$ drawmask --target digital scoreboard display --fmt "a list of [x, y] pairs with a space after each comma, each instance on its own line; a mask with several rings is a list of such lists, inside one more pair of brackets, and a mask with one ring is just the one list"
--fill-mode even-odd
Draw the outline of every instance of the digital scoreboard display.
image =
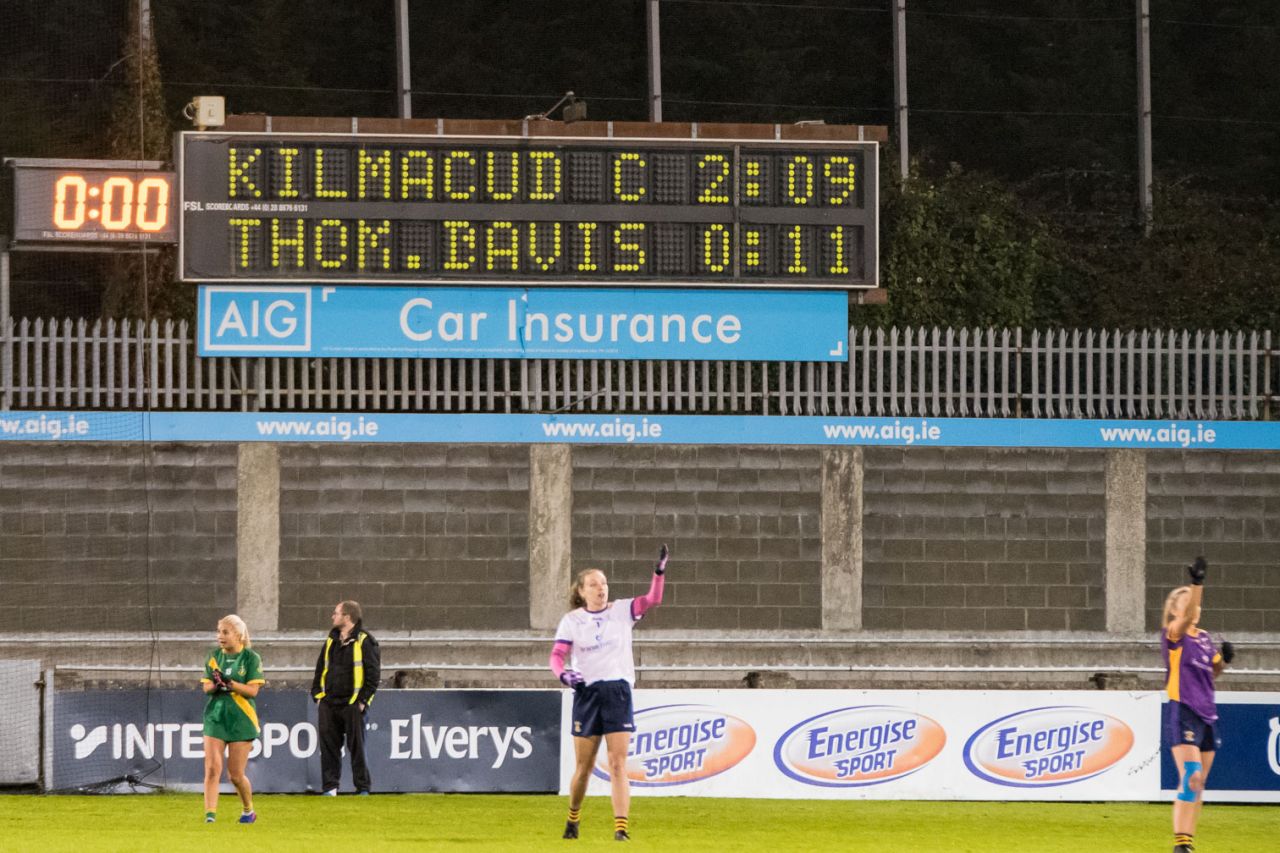
[[20, 244], [103, 244], [105, 250], [113, 244], [174, 243], [177, 238], [176, 218], [170, 204], [174, 197], [175, 174], [157, 170], [158, 163], [142, 169], [137, 161], [14, 159], [6, 161], [13, 173], [14, 219], [14, 242]]
[[851, 289], [877, 286], [877, 150], [874, 142], [838, 142], [480, 137], [382, 137], [327, 135], [183, 133], [179, 141], [181, 278], [201, 282], [295, 280], [313, 283], [377, 283], [400, 282], [646, 286], [687, 285]]

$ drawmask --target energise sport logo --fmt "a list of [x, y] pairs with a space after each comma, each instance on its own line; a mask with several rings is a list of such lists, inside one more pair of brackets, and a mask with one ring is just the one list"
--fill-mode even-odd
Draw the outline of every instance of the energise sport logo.
[[1134, 745], [1134, 732], [1122, 720], [1089, 708], [1066, 706], [1051, 706], [1024, 710], [995, 720], [978, 729], [964, 745], [964, 761], [970, 771], [984, 780], [1011, 787], [1036, 788], [1070, 784], [1094, 777], [1115, 766]]
[[853, 787], [880, 784], [909, 775], [925, 766], [941, 752], [946, 742], [946, 733], [937, 721], [908, 709], [889, 706], [857, 706], [825, 712], [798, 723], [780, 737], [774, 748], [774, 763], [784, 774], [806, 784], [828, 787]]
[[[754, 748], [757, 738], [754, 729], [744, 720], [704, 705], [685, 704], [654, 707], [635, 712], [636, 731], [631, 740], [627, 764], [627, 775], [633, 784], [640, 786], [660, 786], [692, 783], [725, 772], [743, 760]], [[600, 778], [609, 779], [606, 751], [602, 750], [594, 773]]]

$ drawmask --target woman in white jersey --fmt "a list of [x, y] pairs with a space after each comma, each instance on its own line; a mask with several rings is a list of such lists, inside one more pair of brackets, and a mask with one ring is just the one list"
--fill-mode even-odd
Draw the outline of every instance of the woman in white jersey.
[[549, 664], [562, 683], [574, 690], [572, 721], [575, 750], [575, 768], [570, 787], [569, 812], [563, 838], [577, 839], [583, 800], [602, 738], [606, 741], [616, 841], [629, 840], [628, 825], [630, 794], [626, 765], [631, 735], [635, 728], [631, 691], [635, 676], [632, 643], [632, 629], [648, 610], [662, 602], [668, 548], [662, 545], [648, 594], [639, 597], [610, 602], [607, 578], [599, 569], [589, 569], [579, 573], [570, 590], [570, 604], [574, 609], [561, 618]]

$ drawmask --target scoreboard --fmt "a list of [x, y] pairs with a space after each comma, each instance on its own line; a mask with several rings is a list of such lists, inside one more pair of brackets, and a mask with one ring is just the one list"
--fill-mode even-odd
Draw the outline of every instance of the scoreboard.
[[423, 283], [584, 286], [685, 286], [842, 289], [873, 288], [877, 282], [877, 150], [875, 142], [701, 140], [217, 133], [181, 133], [178, 145], [180, 278], [192, 282]]
[[176, 175], [160, 170], [158, 161], [125, 161], [12, 158], [4, 160], [12, 175], [14, 204], [13, 239], [16, 244], [38, 244], [50, 249], [58, 244], [108, 249], [128, 244], [167, 244], [176, 242], [177, 231], [170, 206]]

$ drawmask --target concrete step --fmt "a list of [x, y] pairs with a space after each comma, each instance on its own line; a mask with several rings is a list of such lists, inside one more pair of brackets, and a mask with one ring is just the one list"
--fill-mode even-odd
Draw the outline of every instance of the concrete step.
[[[1159, 689], [1164, 681], [1158, 646], [1153, 637], [1100, 634], [1043, 635], [865, 634], [803, 633], [787, 636], [733, 632], [650, 632], [635, 636], [638, 687], [785, 687], [1037, 689]], [[556, 687], [546, 664], [552, 637], [542, 631], [475, 636], [449, 632], [381, 635], [384, 686], [427, 687]], [[205, 635], [162, 634], [150, 636], [45, 634], [0, 638], [0, 658], [40, 660], [43, 668], [55, 668], [60, 689], [82, 684], [148, 683], [176, 687], [197, 677], [203, 656], [214, 643]], [[277, 686], [309, 685], [322, 634], [283, 632], [255, 637], [255, 647], [263, 653], [269, 680]], [[1220, 683], [1220, 689], [1280, 691], [1280, 635], [1253, 635], [1233, 638], [1239, 657]]]

